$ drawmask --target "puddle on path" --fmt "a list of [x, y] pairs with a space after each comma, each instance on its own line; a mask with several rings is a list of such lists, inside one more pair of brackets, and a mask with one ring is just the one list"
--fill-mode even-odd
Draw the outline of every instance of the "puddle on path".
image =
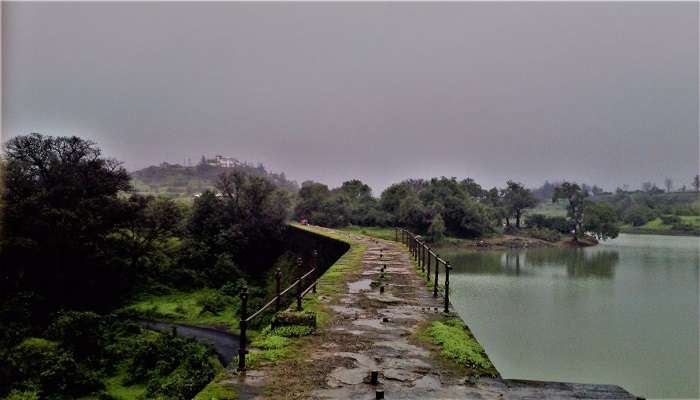
[[363, 279], [358, 281], [349, 283], [347, 284], [348, 286], [349, 293], [353, 294], [371, 290], [371, 286], [372, 280], [370, 279]]

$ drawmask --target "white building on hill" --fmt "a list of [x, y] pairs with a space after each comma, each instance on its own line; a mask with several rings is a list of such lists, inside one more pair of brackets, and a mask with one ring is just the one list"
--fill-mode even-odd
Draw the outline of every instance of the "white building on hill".
[[241, 164], [238, 160], [232, 157], [223, 157], [222, 155], [218, 155], [213, 159], [206, 160], [209, 165], [216, 166], [224, 168], [232, 168], [237, 166]]

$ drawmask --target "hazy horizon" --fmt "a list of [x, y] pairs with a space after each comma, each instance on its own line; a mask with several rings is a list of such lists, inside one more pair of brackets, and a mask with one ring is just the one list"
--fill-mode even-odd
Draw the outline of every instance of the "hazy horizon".
[[510, 178], [534, 187], [548, 181], [568, 179], [613, 188], [627, 184], [633, 189], [650, 180], [662, 188], [665, 176], [673, 179], [675, 187], [688, 186], [698, 170], [698, 70], [698, 3], [95, 3], [3, 3], [3, 138], [34, 132], [53, 135], [76, 135], [96, 140], [106, 155], [122, 160], [130, 171], [163, 162], [178, 163], [220, 154], [263, 165], [300, 183], [309, 179], [335, 186], [353, 177], [370, 184], [377, 196], [387, 185], [406, 179], [439, 176], [471, 177], [485, 187], [501, 186]]

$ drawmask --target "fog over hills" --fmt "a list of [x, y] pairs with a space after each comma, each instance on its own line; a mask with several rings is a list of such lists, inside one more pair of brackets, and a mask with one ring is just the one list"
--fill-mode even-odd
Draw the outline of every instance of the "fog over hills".
[[3, 132], [5, 137], [32, 132], [89, 137], [132, 170], [163, 162], [179, 163], [215, 152], [261, 162], [273, 171], [283, 171], [299, 182], [310, 178], [335, 186], [352, 177], [368, 182], [377, 194], [391, 183], [410, 177], [470, 176], [489, 188], [512, 178], [534, 187], [548, 180], [568, 179], [596, 183], [610, 190], [625, 183], [634, 188], [649, 180], [662, 187], [665, 176], [687, 186], [698, 170], [698, 3], [499, 3], [392, 4], [302, 3], [3, 3]]

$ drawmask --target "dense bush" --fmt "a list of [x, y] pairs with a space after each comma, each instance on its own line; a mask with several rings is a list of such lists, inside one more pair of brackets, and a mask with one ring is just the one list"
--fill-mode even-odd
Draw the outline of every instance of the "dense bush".
[[544, 240], [550, 242], [556, 242], [561, 240], [561, 233], [557, 231], [547, 228], [531, 228], [526, 231], [527, 235], [534, 238]]
[[228, 296], [222, 294], [218, 292], [208, 292], [197, 300], [197, 304], [202, 307], [202, 313], [208, 312], [217, 315], [224, 311], [226, 307], [232, 303], [232, 298]]
[[62, 343], [64, 347], [70, 350], [78, 357], [82, 358], [97, 357], [100, 353], [103, 346], [102, 339], [102, 319], [98, 314], [91, 312], [69, 311], [62, 311], [57, 314], [52, 324], [49, 326], [48, 333], [51, 338]]
[[655, 211], [646, 206], [641, 205], [637, 205], [627, 210], [624, 216], [624, 220], [625, 222], [634, 226], [641, 226], [645, 224], [656, 217]]
[[8, 396], [4, 400], [40, 400], [39, 394], [37, 390], [33, 390], [19, 391], [15, 390], [10, 392]]
[[556, 231], [560, 233], [567, 234], [573, 230], [573, 223], [565, 217], [555, 216], [548, 216], [541, 214], [532, 214], [527, 216], [526, 220], [526, 224], [528, 227], [539, 228], [544, 228]]
[[132, 353], [127, 365], [127, 383], [134, 383], [143, 382], [147, 383], [147, 391], [150, 398], [183, 399], [190, 399], [213, 379], [217, 371], [217, 366], [211, 352], [193, 340], [165, 334], [139, 335], [134, 341]]
[[27, 338], [10, 352], [9, 361], [13, 375], [12, 380], [16, 389], [25, 390], [35, 390], [40, 393], [42, 398], [58, 398], [68, 395], [77, 396], [90, 393], [103, 387], [99, 380], [94, 372], [81, 367], [75, 359], [72, 353], [62, 348], [59, 343], [40, 338]]
[[663, 224], [668, 225], [680, 224], [682, 222], [680, 217], [676, 215], [663, 215], [659, 218], [661, 218]]

